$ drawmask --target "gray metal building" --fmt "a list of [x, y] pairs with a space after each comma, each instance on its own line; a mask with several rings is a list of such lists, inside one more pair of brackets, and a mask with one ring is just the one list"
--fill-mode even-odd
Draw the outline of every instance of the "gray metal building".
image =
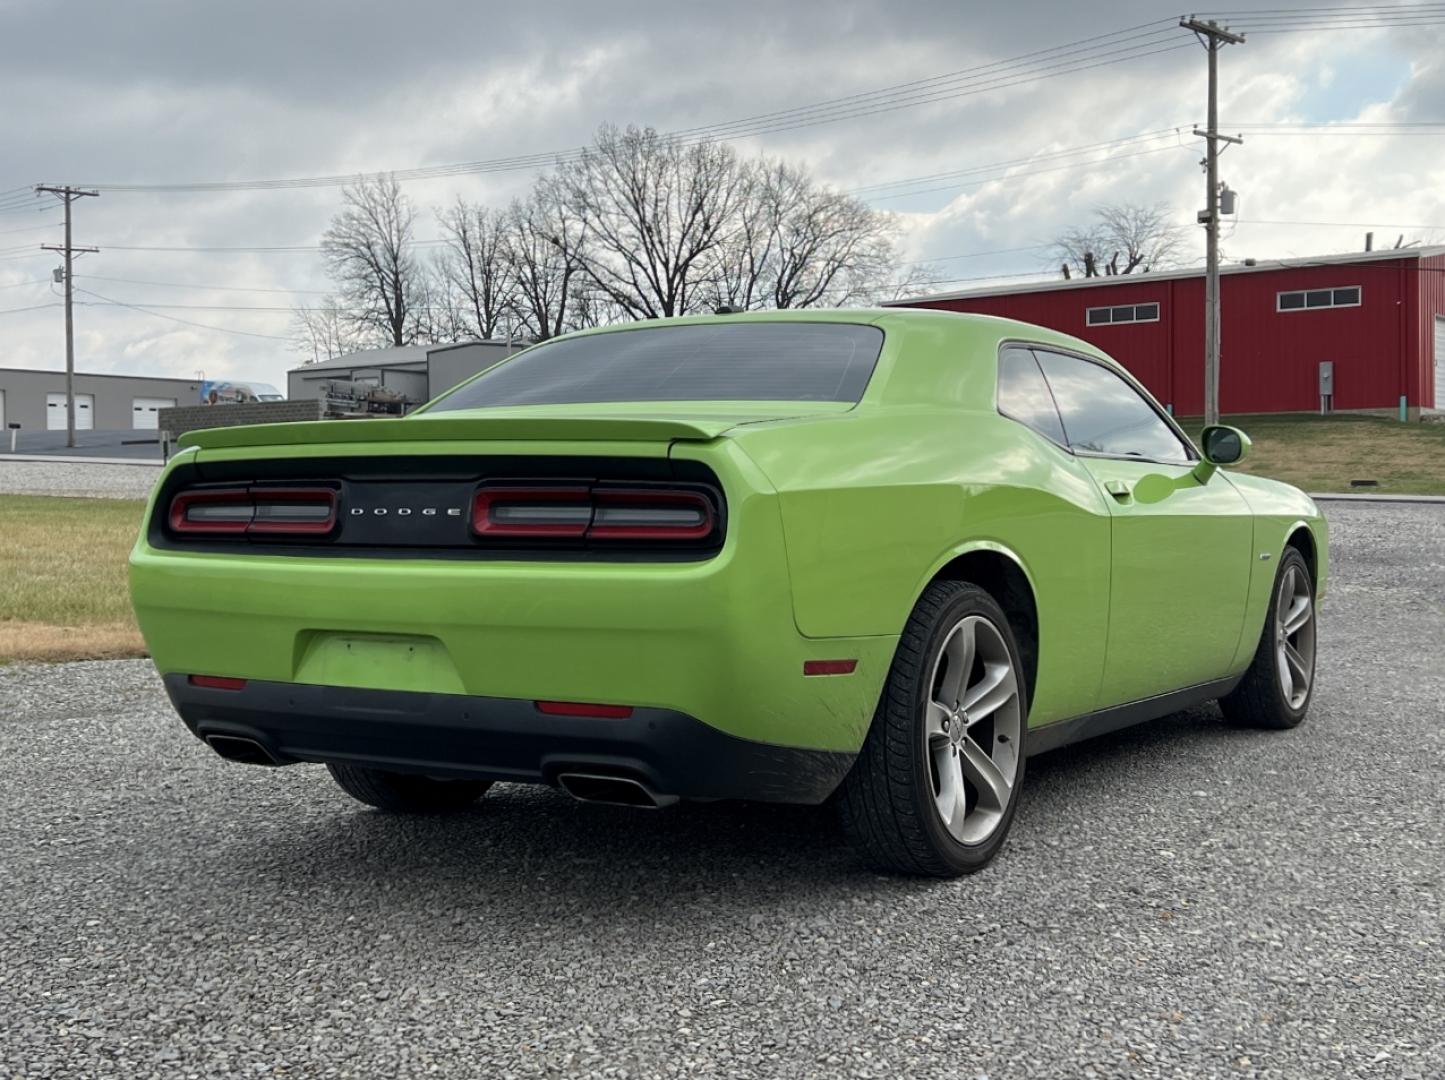
[[[77, 372], [74, 377], [76, 430], [156, 430], [160, 409], [199, 402], [200, 384], [193, 380], [142, 376]], [[66, 429], [66, 382], [64, 370], [0, 368], [0, 432], [13, 423], [20, 423], [22, 432]]]
[[409, 406], [420, 405], [525, 346], [527, 342], [475, 341], [455, 344], [407, 346], [366, 350], [292, 368], [288, 373], [287, 396], [289, 400], [329, 398], [332, 384], [348, 384], [357, 390], [372, 387], [403, 397]]

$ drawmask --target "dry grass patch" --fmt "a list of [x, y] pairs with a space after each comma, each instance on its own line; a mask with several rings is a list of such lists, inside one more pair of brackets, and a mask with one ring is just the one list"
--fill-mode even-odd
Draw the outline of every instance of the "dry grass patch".
[[143, 641], [133, 621], [85, 626], [57, 626], [41, 623], [0, 621], [0, 663], [29, 661], [50, 662], [82, 660], [138, 658], [147, 655]]
[[[1311, 492], [1326, 493], [1379, 491], [1383, 493], [1445, 495], [1445, 424], [1405, 423], [1373, 416], [1274, 416], [1228, 416], [1223, 421], [1240, 428], [1250, 435], [1254, 446], [1240, 471], [1282, 480]], [[1351, 488], [1351, 480], [1377, 480], [1378, 488]], [[1188, 421], [1188, 430], [1197, 435], [1201, 422]]]
[[19, 660], [51, 660], [140, 656], [146, 655], [131, 612], [126, 583], [126, 558], [138, 531], [144, 503], [138, 500], [80, 499], [39, 496], [0, 496], [0, 662]]

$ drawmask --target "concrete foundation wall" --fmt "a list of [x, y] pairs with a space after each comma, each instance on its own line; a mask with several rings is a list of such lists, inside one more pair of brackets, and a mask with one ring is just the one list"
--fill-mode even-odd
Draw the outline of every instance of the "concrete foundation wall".
[[287, 422], [314, 421], [321, 418], [322, 406], [319, 400], [298, 400], [300, 401], [266, 402], [230, 405], [180, 407], [160, 410], [160, 430], [169, 433], [172, 440], [189, 431], [213, 428]]

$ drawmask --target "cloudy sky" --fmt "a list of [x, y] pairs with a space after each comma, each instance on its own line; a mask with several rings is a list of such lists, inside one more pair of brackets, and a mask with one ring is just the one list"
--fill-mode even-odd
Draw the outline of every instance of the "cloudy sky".
[[[929, 262], [938, 290], [1016, 282], [1045, 271], [1042, 244], [1104, 202], [1164, 203], [1186, 225], [1203, 202], [1199, 141], [1188, 133], [1204, 116], [1205, 52], [1176, 24], [1179, 8], [1135, 0], [1077, 3], [848, 0], [732, 3], [427, 0], [371, 2], [0, 0], [0, 289], [0, 366], [63, 367], [63, 314], [49, 276], [57, 260], [35, 248], [61, 240], [59, 208], [27, 193], [34, 182], [99, 186], [102, 196], [77, 203], [75, 242], [103, 248], [77, 265], [77, 366], [84, 370], [248, 378], [279, 383], [301, 356], [288, 346], [292, 307], [315, 302], [328, 286], [315, 246], [340, 198], [335, 186], [168, 192], [123, 187], [329, 176], [547, 154], [579, 146], [604, 121], [675, 131], [748, 120], [727, 129], [742, 154], [768, 153], [808, 165], [818, 177], [898, 214], [906, 259]], [[1249, 31], [1249, 41], [1221, 54], [1221, 126], [1247, 138], [1225, 155], [1222, 175], [1242, 198], [1224, 245], [1229, 258], [1301, 256], [1359, 249], [1367, 227], [1387, 246], [1398, 236], [1445, 243], [1445, 4], [1383, 4], [1276, 12], [1281, 0], [1238, 0], [1227, 21]], [[406, 192], [422, 208], [464, 197], [504, 203], [527, 187], [535, 172], [514, 170], [407, 181]], [[1202, 238], [1191, 228], [1186, 258], [1202, 257]], [[419, 217], [423, 240], [438, 233], [429, 210]]]

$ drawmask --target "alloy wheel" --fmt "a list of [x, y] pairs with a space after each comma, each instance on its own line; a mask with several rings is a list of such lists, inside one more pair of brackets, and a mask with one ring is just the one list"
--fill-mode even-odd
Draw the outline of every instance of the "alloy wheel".
[[1000, 629], [984, 616], [970, 615], [960, 620], [945, 635], [934, 662], [924, 725], [924, 736], [935, 810], [950, 835], [963, 844], [978, 844], [988, 839], [1005, 817], [1019, 771], [1018, 752], [1023, 721], [1017, 675], [1011, 654]]
[[1295, 564], [1286, 567], [1279, 583], [1275, 607], [1275, 640], [1276, 666], [1282, 692], [1291, 709], [1300, 709], [1308, 698], [1314, 673], [1316, 640], [1313, 600], [1308, 576]]

